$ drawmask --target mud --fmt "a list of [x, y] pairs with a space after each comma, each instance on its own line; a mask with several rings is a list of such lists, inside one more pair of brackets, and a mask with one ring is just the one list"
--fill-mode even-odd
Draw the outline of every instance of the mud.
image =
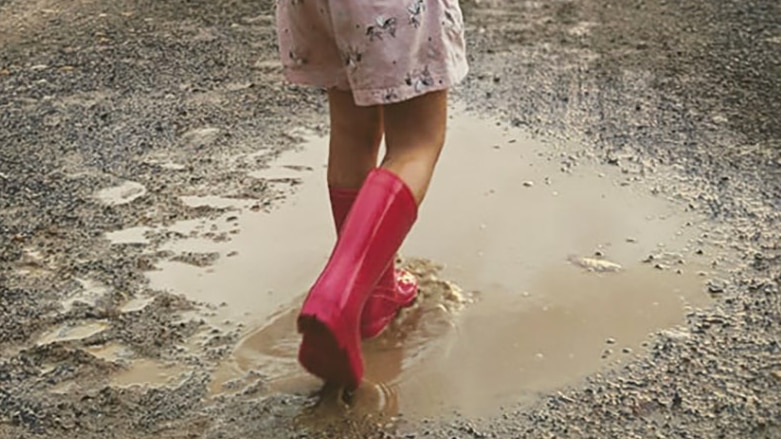
[[324, 183], [325, 100], [321, 92], [283, 85], [276, 59], [272, 2], [165, 3], [18, 1], [0, 1], [0, 311], [0, 437], [206, 437], [714, 437], [773, 438], [781, 435], [780, 265], [781, 157], [778, 147], [778, 6], [772, 2], [667, 3], [470, 1], [463, 4], [469, 30], [471, 75], [454, 93], [448, 146], [420, 219], [402, 250], [403, 261], [422, 279], [422, 298], [379, 339], [366, 343], [367, 381], [348, 401], [295, 367], [294, 312], [333, 241]]

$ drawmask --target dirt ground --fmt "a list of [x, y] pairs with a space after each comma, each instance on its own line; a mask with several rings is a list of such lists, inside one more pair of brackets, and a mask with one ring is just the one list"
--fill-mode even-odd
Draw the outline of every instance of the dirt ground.
[[[696, 243], [681, 258], [710, 266], [703, 286], [709, 301], [688, 311], [680, 325], [651, 331], [638, 354], [579, 378], [511, 398], [490, 415], [440, 414], [422, 419], [404, 411], [380, 412], [332, 403], [333, 395], [275, 390], [265, 373], [251, 372], [226, 384], [237, 391], [214, 393], [212, 386], [222, 363], [250, 340], [257, 322], [222, 316], [234, 308], [226, 291], [225, 305], [155, 288], [149, 278], [172, 261], [207, 271], [224, 257], [210, 251], [180, 252], [167, 247], [192, 234], [175, 226], [188, 221], [221, 226], [195, 233], [217, 243], [230, 240], [241, 221], [227, 205], [189, 203], [186, 198], [215, 196], [246, 200], [245, 211], [274, 218], [308, 186], [295, 178], [262, 177], [284, 156], [306, 143], [301, 128], [326, 135], [326, 102], [321, 92], [284, 84], [277, 59], [272, 1], [0, 0], [0, 345], [0, 438], [294, 438], [307, 437], [500, 438], [781, 438], [781, 2], [692, 0], [688, 2], [593, 0], [536, 2], [494, 0], [464, 1], [471, 74], [452, 96], [468, 112], [485, 115], [547, 147], [542, 153], [561, 175], [604, 168], [625, 186], [669, 203], [680, 216], [698, 215]], [[409, 259], [427, 294], [418, 312], [456, 311], [470, 302], [433, 262]], [[151, 227], [143, 239], [109, 240], [110, 233]], [[129, 385], [172, 373], [182, 371], [166, 385]], [[579, 259], [582, 266], [609, 268], [608, 262]], [[521, 143], [508, 142], [501, 150], [521, 154]], [[673, 271], [668, 260], [650, 261], [661, 271]], [[274, 340], [293, 336], [264, 329]], [[540, 189], [529, 180], [518, 188]], [[456, 362], [439, 366], [458, 369]]]

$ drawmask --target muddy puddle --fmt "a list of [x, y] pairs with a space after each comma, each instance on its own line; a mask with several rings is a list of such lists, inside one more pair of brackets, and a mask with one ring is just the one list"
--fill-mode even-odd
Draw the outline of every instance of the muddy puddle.
[[112, 377], [111, 384], [117, 387], [147, 386], [158, 387], [166, 385], [175, 385], [183, 379], [181, 377], [188, 369], [172, 364], [166, 364], [156, 361], [143, 359], [134, 361], [125, 369]]
[[[576, 145], [544, 145], [516, 129], [456, 109], [451, 116], [447, 145], [419, 219], [400, 253], [422, 280], [421, 299], [378, 339], [365, 343], [366, 382], [355, 395], [356, 407], [409, 418], [448, 414], [454, 409], [469, 415], [495, 414], [503, 405], [568, 384], [639, 353], [651, 333], [678, 325], [689, 308], [709, 301], [704, 285], [711, 272], [712, 253], [698, 239], [702, 232], [697, 218], [685, 216], [679, 206], [649, 194], [646, 187], [612, 167], [593, 164], [576, 155]], [[306, 291], [325, 262], [335, 238], [325, 184], [326, 138], [309, 137], [301, 149], [280, 158], [271, 169], [256, 172], [250, 176], [292, 189], [289, 198], [272, 212], [256, 211], [251, 200], [225, 200], [220, 193], [211, 198], [187, 198], [188, 203], [234, 209], [215, 220], [190, 220], [170, 228], [181, 236], [161, 246], [176, 256], [147, 273], [153, 288], [170, 291], [212, 305], [207, 320], [216, 326], [240, 328], [242, 337], [229, 359], [216, 367], [212, 395], [229, 394], [262, 382], [268, 392], [313, 393], [321, 384], [301, 371], [295, 359], [299, 339], [294, 329], [295, 315]], [[144, 242], [141, 232], [134, 230], [114, 234], [119, 242]]]

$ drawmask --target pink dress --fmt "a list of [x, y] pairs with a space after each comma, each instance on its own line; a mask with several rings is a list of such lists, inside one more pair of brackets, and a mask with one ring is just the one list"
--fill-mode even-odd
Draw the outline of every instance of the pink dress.
[[276, 0], [277, 33], [280, 52], [286, 78], [296, 84], [352, 91], [357, 106], [388, 104], [408, 100], [426, 93], [449, 88], [462, 80], [468, 72], [465, 45], [463, 15], [457, 0]]

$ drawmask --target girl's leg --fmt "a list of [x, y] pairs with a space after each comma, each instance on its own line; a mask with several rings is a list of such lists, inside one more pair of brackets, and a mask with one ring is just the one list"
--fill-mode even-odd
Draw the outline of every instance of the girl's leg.
[[333, 89], [328, 92], [331, 131], [330, 133], [327, 178], [329, 187], [344, 190], [358, 190], [368, 174], [377, 164], [379, 147], [383, 136], [383, 112], [381, 106], [374, 106], [364, 107], [356, 106], [351, 92]]
[[444, 144], [447, 118], [447, 91], [443, 90], [426, 94], [411, 100], [385, 106], [384, 115], [384, 122], [387, 150], [382, 166], [397, 175], [412, 191], [418, 204], [422, 203], [431, 181], [434, 170]]

